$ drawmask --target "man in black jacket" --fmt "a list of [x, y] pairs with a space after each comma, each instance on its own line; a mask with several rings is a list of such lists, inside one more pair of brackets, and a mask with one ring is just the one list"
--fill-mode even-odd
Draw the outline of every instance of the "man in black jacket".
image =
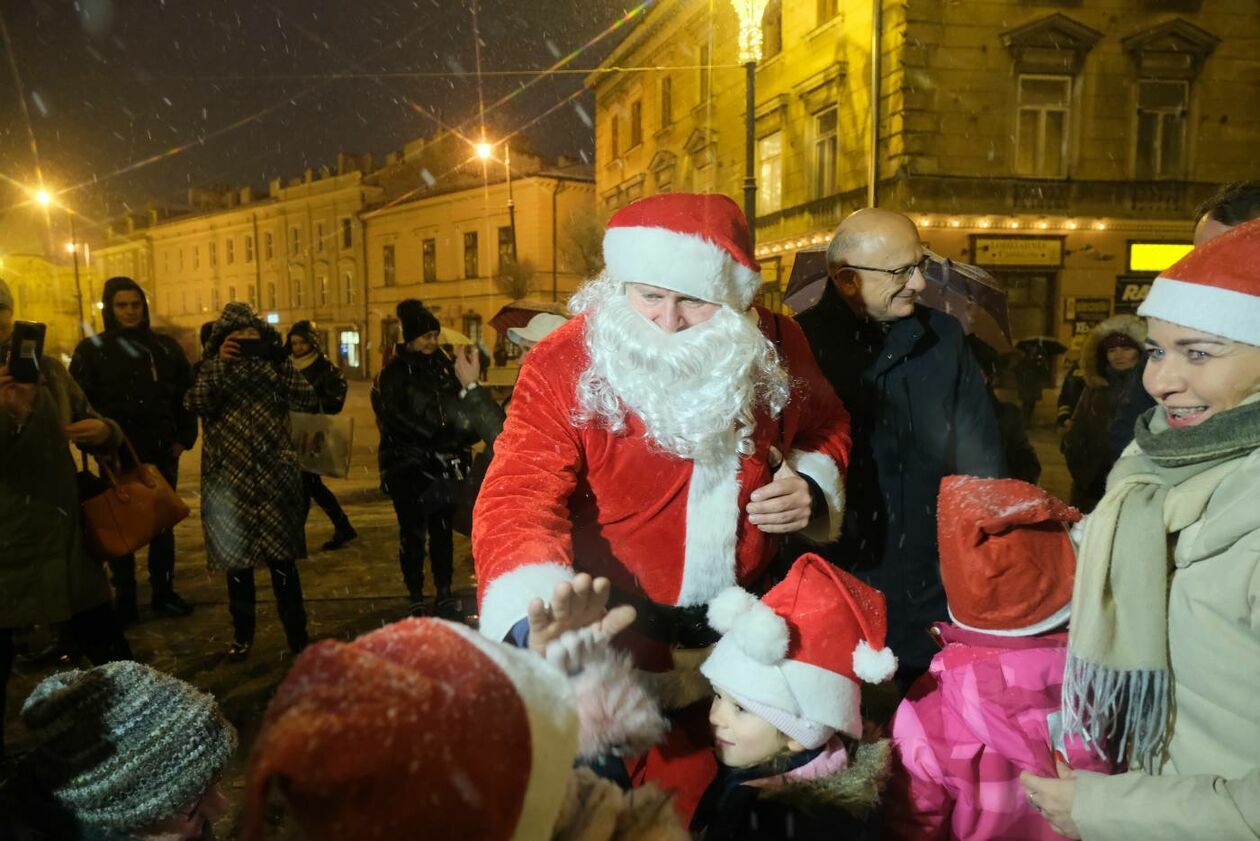
[[962, 327], [956, 318], [915, 303], [925, 284], [923, 247], [914, 224], [903, 215], [875, 208], [855, 212], [841, 224], [827, 251], [830, 281], [819, 304], [797, 317], [823, 372], [851, 414], [853, 444], [846, 484], [847, 507], [839, 541], [822, 549], [824, 555], [886, 593], [888, 608], [888, 641], [900, 660], [897, 680], [903, 688], [925, 669], [937, 648], [927, 632], [931, 623], [948, 617], [939, 571], [936, 504], [940, 479], [953, 473], [992, 477], [1006, 475], [1002, 442], [980, 369], [965, 342]]
[[[118, 423], [143, 462], [155, 465], [173, 488], [177, 485], [179, 456], [196, 442], [197, 432], [196, 418], [182, 408], [184, 395], [192, 383], [190, 364], [175, 339], [152, 331], [146, 294], [133, 279], [119, 276], [106, 280], [102, 298], [104, 333], [84, 339], [75, 350], [69, 370], [98, 412]], [[156, 536], [149, 547], [148, 562], [152, 608], [162, 614], [179, 617], [191, 614], [191, 607], [173, 590], [175, 547], [173, 531]], [[109, 561], [119, 617], [125, 623], [138, 620], [134, 554]]]
[[[348, 391], [348, 384], [342, 372], [324, 354], [312, 323], [307, 320], [300, 320], [291, 327], [286, 338], [286, 348], [295, 367], [313, 388], [319, 401], [319, 411], [324, 414], [335, 415], [342, 411]], [[358, 536], [334, 494], [323, 482], [319, 474], [303, 471], [302, 476], [308, 514], [312, 499], [324, 511], [334, 526], [334, 535], [321, 546], [326, 551], [339, 549]]]
[[456, 494], [470, 466], [470, 445], [478, 439], [457, 405], [461, 389], [451, 361], [439, 348], [440, 323], [418, 300], [410, 299], [398, 303], [397, 310], [404, 340], [377, 379], [371, 395], [381, 439], [378, 454], [383, 489], [389, 494], [395, 507], [400, 531], [399, 561], [410, 598], [412, 616], [425, 614], [423, 591], [426, 530], [437, 596], [437, 614], [458, 619], [459, 606], [451, 591], [453, 572], [453, 521]]

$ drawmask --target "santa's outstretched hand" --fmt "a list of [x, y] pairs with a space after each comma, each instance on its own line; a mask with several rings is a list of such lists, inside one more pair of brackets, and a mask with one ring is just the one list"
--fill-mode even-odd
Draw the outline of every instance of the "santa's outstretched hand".
[[580, 573], [572, 581], [556, 584], [550, 606], [537, 597], [528, 604], [529, 648], [541, 656], [545, 656], [548, 645], [566, 632], [596, 626], [610, 639], [633, 624], [636, 614], [632, 606], [624, 605], [607, 610], [611, 587], [609, 580], [603, 577], [594, 579], [588, 574]]
[[808, 483], [792, 469], [776, 448], [770, 448], [770, 462], [773, 473], [772, 481], [753, 492], [747, 510], [749, 521], [765, 534], [785, 534], [799, 531], [809, 524], [813, 507], [813, 501]]

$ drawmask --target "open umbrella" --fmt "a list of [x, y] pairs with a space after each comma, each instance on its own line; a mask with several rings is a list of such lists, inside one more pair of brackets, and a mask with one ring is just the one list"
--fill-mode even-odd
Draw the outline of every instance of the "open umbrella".
[[1046, 356], [1055, 356], [1067, 353], [1068, 349], [1063, 343], [1052, 337], [1046, 336], [1033, 336], [1020, 339], [1014, 344], [1019, 349], [1034, 353], [1039, 353]]
[[460, 332], [449, 327], [442, 327], [439, 336], [439, 345], [448, 345], [457, 346], [474, 344], [473, 340]]
[[518, 299], [502, 307], [489, 321], [489, 325], [501, 335], [507, 334], [508, 329], [525, 327], [533, 317], [541, 313], [548, 313], [561, 316], [567, 316], [566, 306], [562, 303], [536, 300], [532, 299]]
[[[929, 251], [932, 261], [925, 275], [927, 286], [918, 299], [925, 305], [954, 316], [961, 322], [965, 330], [1001, 353], [1009, 352], [1012, 348], [1006, 294], [985, 271], [977, 267], [943, 258]], [[817, 304], [828, 281], [825, 248], [812, 248], [797, 252], [783, 303], [799, 313]]]

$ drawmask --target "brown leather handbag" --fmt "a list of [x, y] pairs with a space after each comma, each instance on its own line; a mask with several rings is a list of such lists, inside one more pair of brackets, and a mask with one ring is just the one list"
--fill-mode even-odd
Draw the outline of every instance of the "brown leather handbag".
[[112, 459], [97, 459], [102, 475], [108, 482], [102, 482], [103, 489], [95, 495], [81, 500], [84, 534], [88, 549], [96, 557], [107, 559], [128, 555], [147, 545], [159, 534], [171, 528], [190, 515], [190, 510], [154, 465], [142, 464], [130, 441], [123, 440], [135, 467], [123, 473], [120, 464]]

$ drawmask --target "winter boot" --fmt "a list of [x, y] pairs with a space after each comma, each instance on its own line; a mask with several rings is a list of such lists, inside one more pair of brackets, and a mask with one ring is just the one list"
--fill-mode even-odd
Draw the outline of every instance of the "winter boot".
[[435, 603], [436, 614], [440, 618], [459, 622], [463, 619], [460, 600], [454, 596], [449, 587], [438, 587]]
[[357, 531], [353, 528], [347, 520], [342, 524], [337, 526], [331, 538], [322, 545], [323, 551], [330, 551], [342, 548], [350, 542], [358, 537]]

